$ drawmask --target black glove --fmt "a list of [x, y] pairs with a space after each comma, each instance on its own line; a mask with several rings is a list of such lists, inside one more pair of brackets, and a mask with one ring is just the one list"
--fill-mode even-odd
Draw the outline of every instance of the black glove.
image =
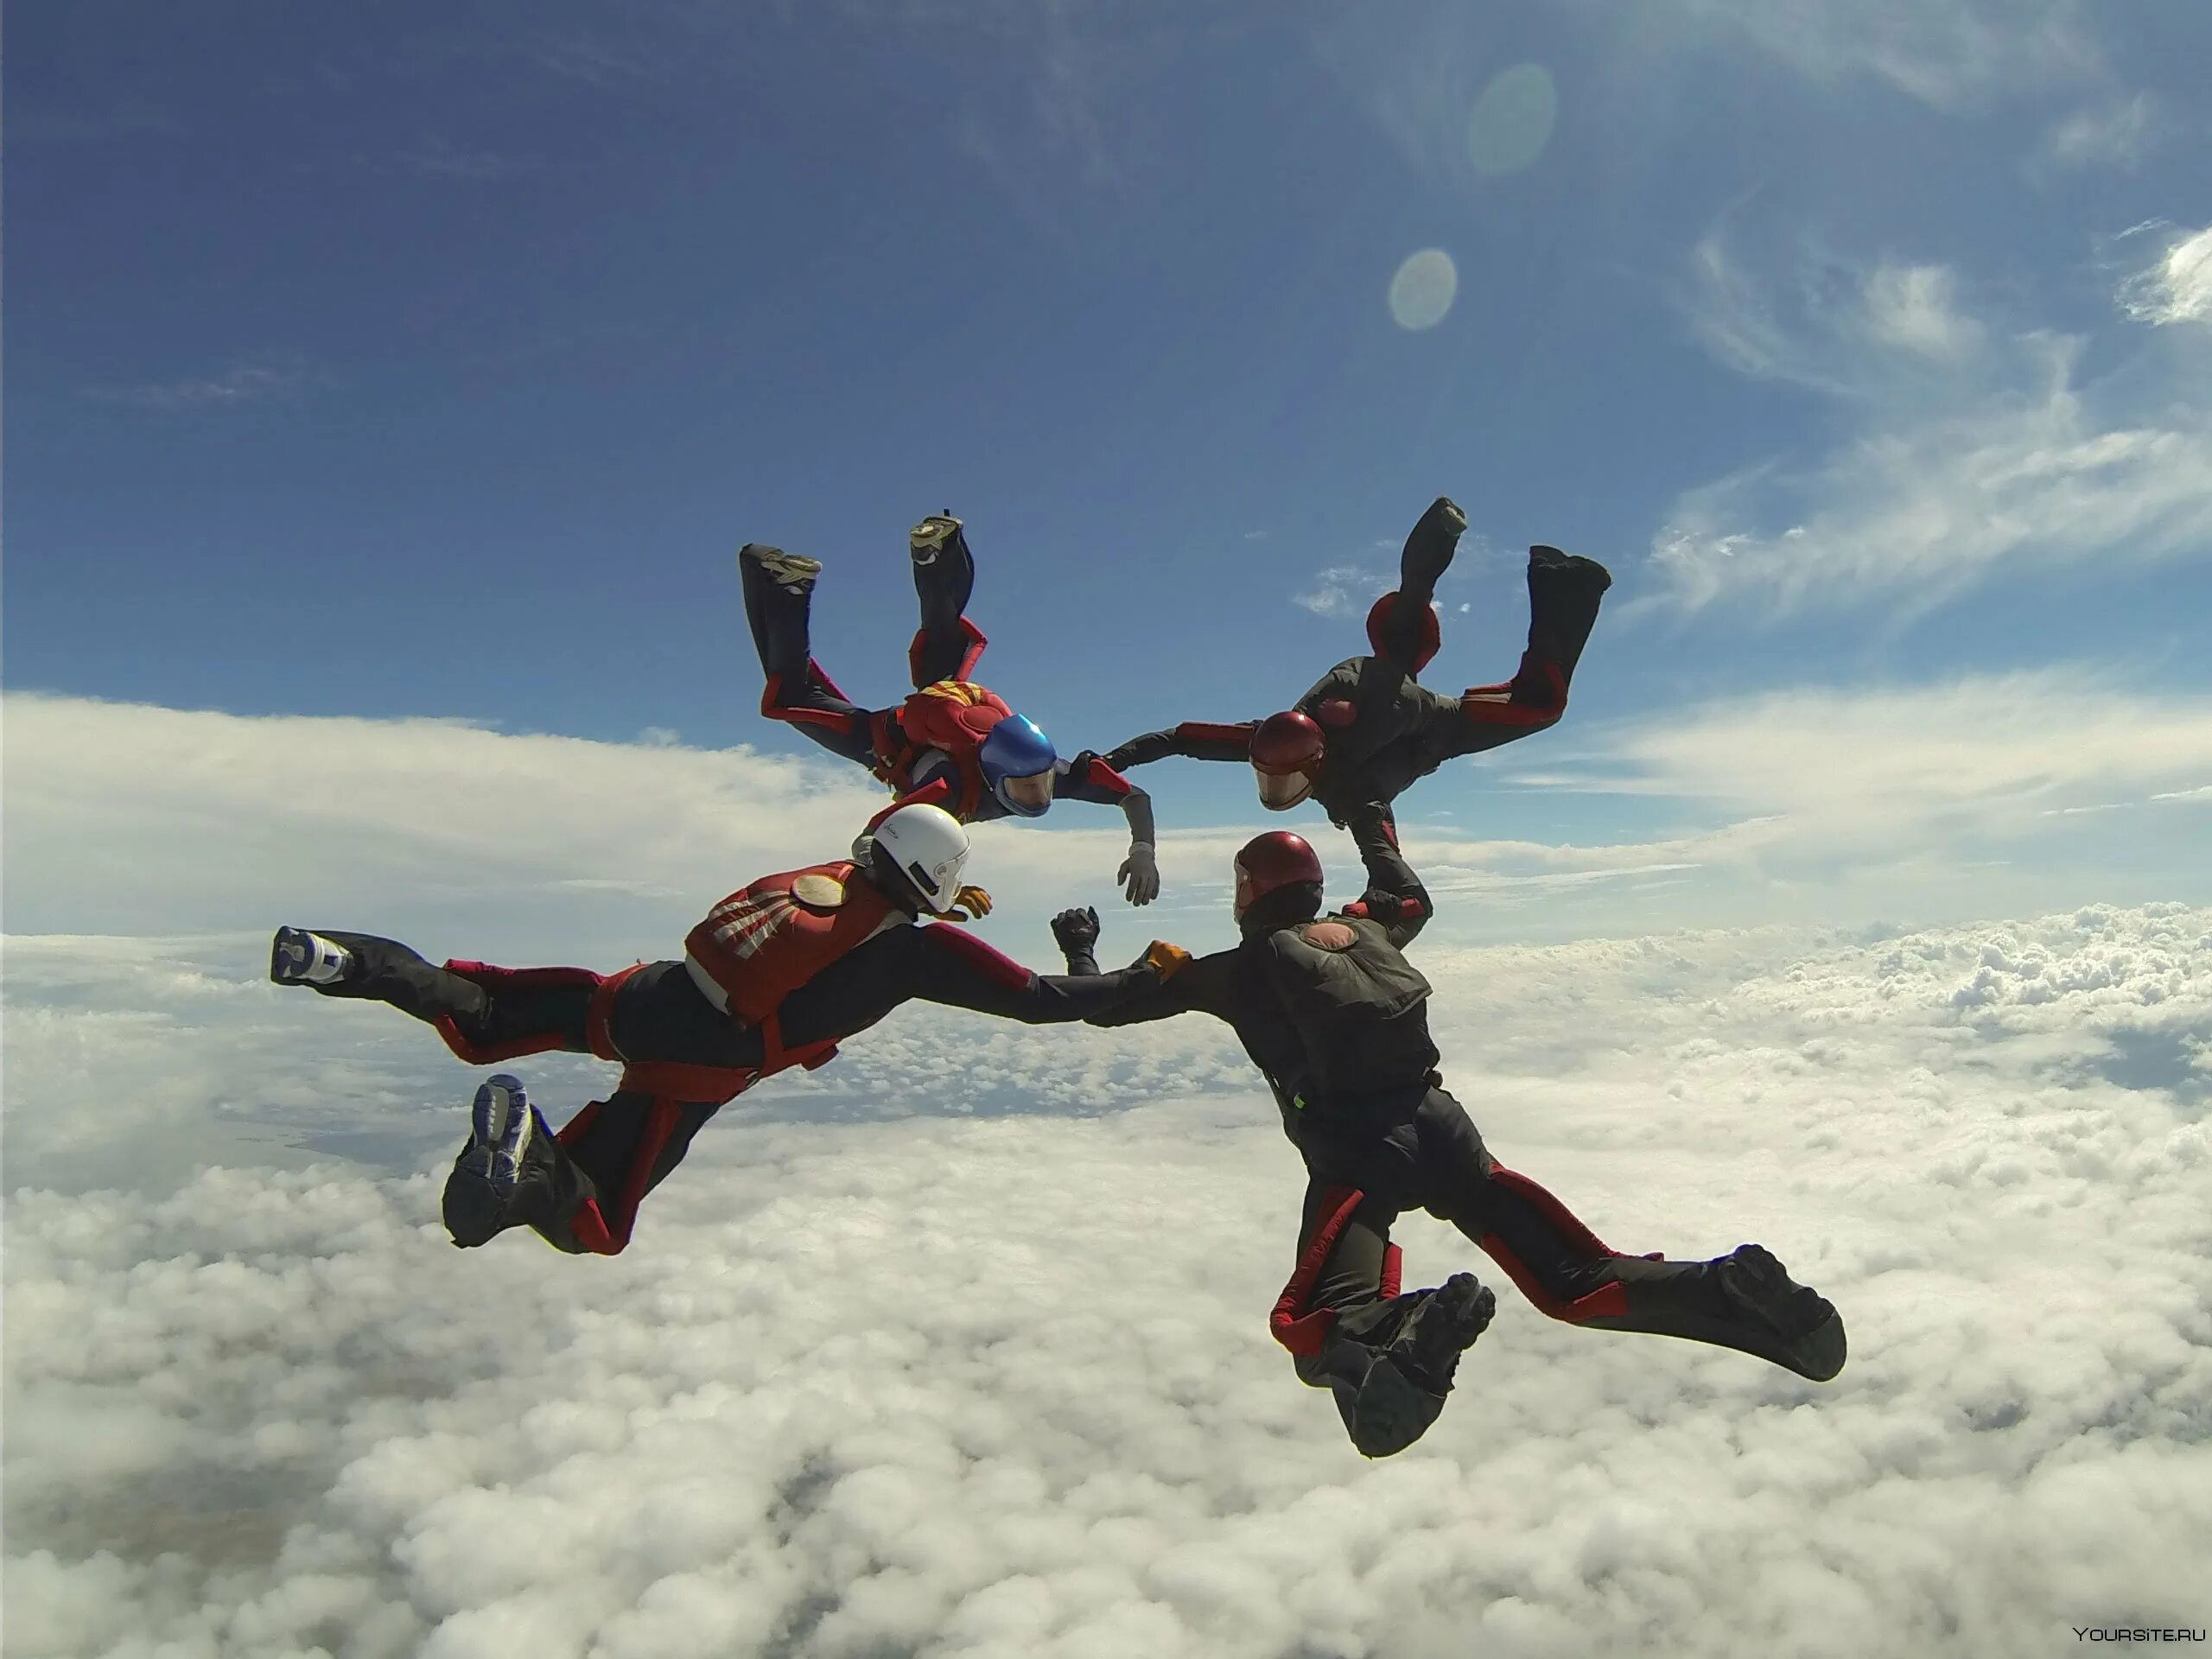
[[1050, 925], [1054, 938], [1065, 956], [1071, 962], [1091, 957], [1100, 934], [1100, 919], [1094, 907], [1065, 909], [1053, 918]]
[[1379, 887], [1370, 887], [1357, 902], [1357, 912], [1386, 926], [1398, 919], [1403, 903], [1401, 894]]

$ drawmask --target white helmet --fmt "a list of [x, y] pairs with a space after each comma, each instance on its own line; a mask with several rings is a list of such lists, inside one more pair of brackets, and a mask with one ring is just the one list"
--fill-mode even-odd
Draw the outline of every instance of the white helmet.
[[894, 870], [917, 890], [927, 907], [937, 912], [950, 908], [959, 892], [970, 845], [963, 827], [951, 815], [936, 805], [917, 804], [898, 808], [884, 818], [873, 831], [873, 851], [876, 870]]

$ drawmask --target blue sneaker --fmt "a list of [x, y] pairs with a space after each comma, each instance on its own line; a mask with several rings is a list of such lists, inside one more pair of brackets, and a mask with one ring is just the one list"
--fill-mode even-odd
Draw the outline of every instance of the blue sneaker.
[[447, 1181], [442, 1201], [443, 1218], [454, 1243], [461, 1248], [478, 1247], [520, 1218], [511, 1213], [517, 1186], [537, 1137], [551, 1135], [518, 1079], [510, 1074], [496, 1074], [478, 1088], [472, 1107], [472, 1134]]
[[270, 979], [276, 983], [327, 986], [341, 982], [352, 968], [353, 954], [336, 943], [307, 930], [289, 926], [277, 928], [272, 940]]

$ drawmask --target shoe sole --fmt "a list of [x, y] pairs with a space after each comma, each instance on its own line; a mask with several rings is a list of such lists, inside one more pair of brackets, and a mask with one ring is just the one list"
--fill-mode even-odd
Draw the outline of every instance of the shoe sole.
[[750, 556], [769, 577], [781, 586], [795, 591], [810, 588], [819, 575], [822, 568], [820, 561], [802, 556], [781, 554], [770, 557]]
[[315, 952], [308, 930], [286, 926], [276, 929], [272, 940], [269, 976], [271, 982], [284, 984], [304, 982], [304, 970], [315, 959]]
[[962, 528], [959, 521], [938, 518], [925, 521], [910, 532], [910, 550], [913, 562], [918, 564], [931, 564]]
[[1496, 1311], [1496, 1294], [1471, 1274], [1454, 1274], [1432, 1295], [1430, 1306], [1425, 1310], [1411, 1348], [1414, 1362], [1424, 1373], [1434, 1374], [1438, 1369], [1472, 1345], [1489, 1327]]
[[534, 1115], [521, 1082], [510, 1074], [497, 1074], [478, 1088], [472, 1108], [473, 1147], [462, 1158], [461, 1167], [469, 1169], [480, 1154], [482, 1176], [493, 1192], [503, 1198], [512, 1192], [534, 1129]]

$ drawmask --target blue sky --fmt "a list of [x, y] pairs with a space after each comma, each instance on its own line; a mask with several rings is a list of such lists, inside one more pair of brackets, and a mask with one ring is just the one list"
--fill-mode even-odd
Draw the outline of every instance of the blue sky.
[[[2133, 811], [2205, 785], [2203, 618], [2212, 614], [2212, 201], [2203, 177], [2212, 23], [2184, 0], [2101, 10], [2052, 0], [1655, 0], [1644, 5], [1130, 8], [1067, 0], [796, 6], [17, 6], [7, 51], [7, 679], [11, 689], [258, 714], [461, 717], [512, 730], [804, 751], [762, 721], [730, 556], [747, 538], [822, 556], [818, 653], [855, 695], [889, 701], [913, 619], [902, 535], [927, 511], [968, 519], [991, 682], [1072, 750], [1184, 717], [1244, 717], [1278, 706], [1360, 641], [1357, 620], [1411, 520], [1440, 492], [1467, 506], [1475, 531], [1446, 589], [1440, 682], [1502, 677], [1526, 625], [1518, 550], [1541, 539], [1605, 559], [1618, 579], [1560, 731], [1427, 783], [1405, 813], [1530, 841], [1646, 841], [1821, 805], [1713, 779], [1714, 745], [1770, 776], [1747, 730], [1785, 756], [1853, 734], [1834, 775], [1890, 791], [1883, 753], [1953, 715], [1996, 721], [2018, 762], [1993, 788], [2034, 791], [2037, 741], [2064, 748], [2096, 704], [2164, 740], [2033, 814], [2132, 813], [2170, 890], [2197, 879], [2204, 810]], [[1146, 774], [1171, 822], [1222, 823], [1249, 810], [1242, 778], [1186, 765]], [[1393, 317], [1393, 273], [1427, 250], [1449, 257], [1457, 291], [1429, 327]]]

